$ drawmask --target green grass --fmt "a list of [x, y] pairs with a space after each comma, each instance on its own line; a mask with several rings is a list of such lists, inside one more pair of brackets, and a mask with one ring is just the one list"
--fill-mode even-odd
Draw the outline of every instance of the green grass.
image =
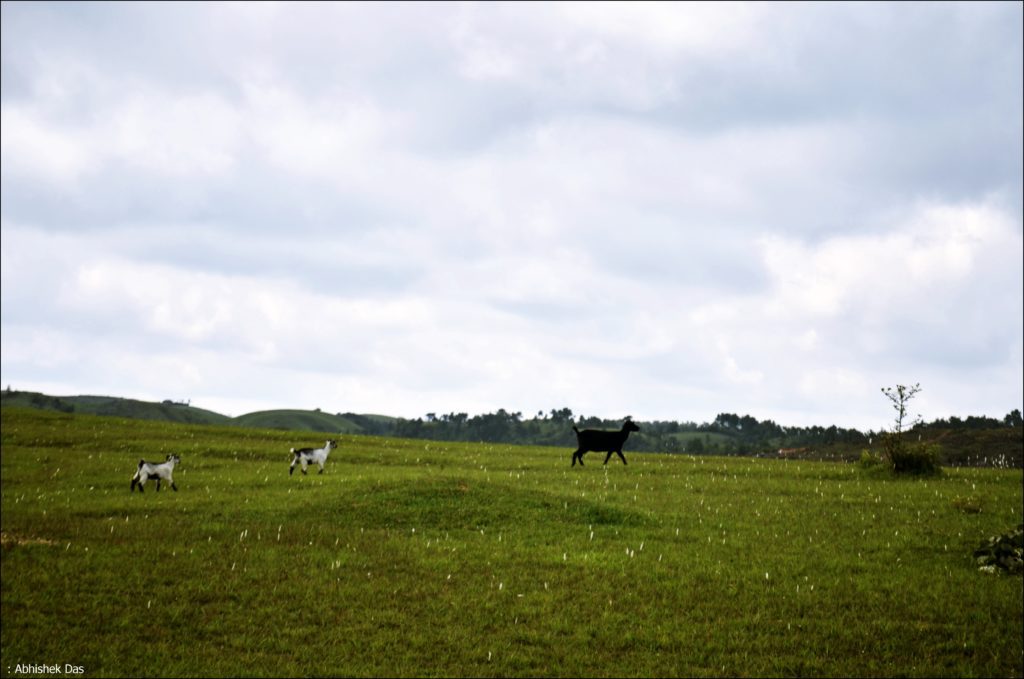
[[[318, 442], [308, 433], [172, 424], [3, 408], [2, 416], [2, 671], [12, 677], [17, 663], [69, 663], [83, 667], [87, 676], [801, 676], [1022, 676], [1023, 579], [979, 574], [970, 555], [982, 540], [1019, 524], [1024, 511], [1020, 470], [949, 469], [939, 478], [904, 480], [865, 475], [855, 464], [629, 454], [629, 467], [589, 454], [585, 468], [569, 468], [571, 449], [462, 444], [343, 436], [323, 475], [287, 476], [289, 446]], [[183, 457], [175, 478], [181, 492], [128, 493], [137, 459], [160, 459], [170, 451]], [[981, 510], [964, 512], [963, 497]]]

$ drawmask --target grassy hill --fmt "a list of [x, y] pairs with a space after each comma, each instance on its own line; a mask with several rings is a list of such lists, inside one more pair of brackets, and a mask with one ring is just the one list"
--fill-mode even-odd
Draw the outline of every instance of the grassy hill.
[[162, 403], [148, 402], [111, 396], [50, 396], [33, 392], [4, 391], [0, 395], [1, 406], [27, 407], [64, 412], [75, 412], [79, 413], [192, 424], [231, 424], [232, 418], [215, 412], [168, 401]]
[[234, 418], [232, 424], [252, 428], [263, 428], [318, 432], [350, 434], [363, 433], [363, 427], [341, 415], [334, 415], [317, 411], [291, 410], [271, 410], [251, 413]]
[[5, 391], [0, 393], [0, 404], [4, 407], [23, 407], [69, 413], [77, 413], [189, 424], [210, 425], [224, 425], [341, 434], [374, 433], [395, 420], [384, 416], [344, 414], [334, 415], [322, 412], [290, 409], [270, 410], [251, 413], [234, 418], [185, 404], [166, 401], [160, 403], [105, 396], [51, 396], [35, 392]]
[[[923, 481], [875, 477], [850, 464], [661, 454], [631, 455], [629, 465], [570, 467], [568, 451], [558, 448], [444, 442], [344, 435], [322, 475], [288, 476], [286, 448], [309, 433], [236, 427], [191, 425], [4, 407], [0, 429], [0, 501], [3, 676], [18, 676], [14, 663], [71, 663], [86, 676], [909, 676], [1021, 676], [1024, 672], [1024, 585], [1019, 577], [981, 574], [971, 552], [982, 542], [1022, 522], [1021, 470], [959, 468]], [[129, 480], [139, 457], [160, 457], [168, 451], [182, 455], [174, 477], [180, 492], [129, 493]]]
[[1015, 467], [1020, 468], [1024, 467], [1024, 440], [1024, 435], [1019, 428], [1004, 428], [1000, 429], [962, 430], [945, 429], [929, 430], [924, 433], [924, 440], [933, 442], [941, 447], [944, 462], [948, 464], [958, 464], [980, 466]]

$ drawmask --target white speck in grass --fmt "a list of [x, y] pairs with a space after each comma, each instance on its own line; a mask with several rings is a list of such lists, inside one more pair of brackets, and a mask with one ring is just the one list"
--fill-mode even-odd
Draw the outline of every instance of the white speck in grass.
[[500, 582], [499, 585], [499, 591], [503, 590], [503, 582]]
[[148, 600], [147, 605], [147, 609], [151, 608], [151, 606], [152, 600]]

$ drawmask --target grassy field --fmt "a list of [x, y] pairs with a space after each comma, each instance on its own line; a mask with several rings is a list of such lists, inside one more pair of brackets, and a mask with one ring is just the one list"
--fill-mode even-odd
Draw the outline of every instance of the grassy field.
[[[323, 443], [318, 434], [149, 422], [4, 408], [2, 415], [2, 676], [28, 676], [17, 664], [75, 666], [86, 676], [957, 676], [1021, 676], [1024, 671], [1024, 589], [1021, 578], [979, 574], [970, 553], [984, 538], [1011, 529], [1023, 520], [1021, 471], [959, 468], [928, 480], [898, 480], [867, 475], [855, 465], [628, 453], [629, 467], [591, 453], [584, 468], [569, 468], [571, 449], [494, 446], [342, 436], [324, 475], [288, 476], [288, 447]], [[183, 458], [174, 476], [180, 490], [129, 494], [129, 480], [140, 457], [159, 460], [172, 451]]]

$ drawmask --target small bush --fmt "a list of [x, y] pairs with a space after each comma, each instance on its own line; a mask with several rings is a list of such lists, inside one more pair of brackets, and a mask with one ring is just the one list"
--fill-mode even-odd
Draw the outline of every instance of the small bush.
[[973, 552], [980, 571], [990, 573], [1005, 572], [1011, 574], [1024, 574], [1024, 524], [1020, 524], [1015, 530], [999, 536], [992, 537], [985, 541]]
[[893, 433], [888, 433], [883, 436], [882, 441], [885, 457], [889, 463], [893, 472], [897, 474], [924, 475], [935, 475], [941, 473], [941, 467], [939, 461], [939, 447], [934, 444], [920, 442], [913, 444], [907, 444], [900, 435]]
[[874, 469], [884, 464], [884, 460], [878, 455], [868, 450], [862, 450], [862, 451], [859, 461], [860, 466], [865, 469]]

